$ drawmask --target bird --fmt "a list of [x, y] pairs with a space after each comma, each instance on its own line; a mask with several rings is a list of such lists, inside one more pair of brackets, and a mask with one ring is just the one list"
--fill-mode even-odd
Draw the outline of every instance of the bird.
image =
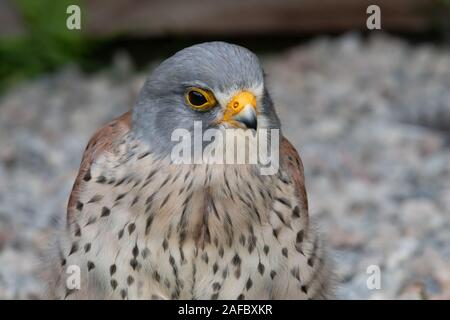
[[[334, 279], [331, 260], [321, 235], [309, 217], [303, 164], [295, 148], [282, 134], [280, 122], [266, 84], [266, 77], [259, 59], [252, 51], [238, 45], [217, 41], [197, 44], [183, 49], [166, 59], [149, 74], [130, 111], [97, 130], [88, 143], [68, 202], [66, 220], [57, 238], [48, 279], [48, 297], [59, 299], [239, 299], [331, 299], [334, 295]], [[239, 149], [255, 152], [251, 147], [262, 140], [274, 146], [279, 165], [264, 175], [261, 163], [205, 162], [192, 157], [186, 162], [173, 161], [173, 151], [178, 142], [173, 140], [174, 132], [195, 133], [195, 122], [201, 126], [201, 135], [212, 128], [216, 134], [236, 130], [239, 136], [253, 137], [262, 132], [278, 132], [278, 135], [249, 140]], [[223, 147], [228, 151], [230, 143], [228, 139]], [[188, 153], [194, 149], [190, 146], [183, 150]], [[202, 139], [201, 148], [207, 147]]]

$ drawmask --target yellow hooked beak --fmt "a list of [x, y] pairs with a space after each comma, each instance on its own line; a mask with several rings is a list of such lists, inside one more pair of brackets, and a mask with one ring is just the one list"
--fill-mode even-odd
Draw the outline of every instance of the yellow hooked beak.
[[250, 92], [246, 91], [242, 91], [234, 96], [228, 104], [226, 109], [224, 113], [223, 120], [232, 123], [236, 121], [245, 125], [247, 128], [256, 130], [257, 126], [256, 107], [256, 97]]

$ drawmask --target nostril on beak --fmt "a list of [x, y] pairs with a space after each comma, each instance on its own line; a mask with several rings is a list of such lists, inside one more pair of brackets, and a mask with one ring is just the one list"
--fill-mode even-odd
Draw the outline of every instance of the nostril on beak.
[[240, 122], [250, 129], [256, 129], [257, 124], [256, 119], [256, 99], [255, 95], [250, 92], [246, 91], [241, 91], [232, 98], [228, 103], [224, 112], [223, 116], [223, 120], [226, 121], [234, 120]]

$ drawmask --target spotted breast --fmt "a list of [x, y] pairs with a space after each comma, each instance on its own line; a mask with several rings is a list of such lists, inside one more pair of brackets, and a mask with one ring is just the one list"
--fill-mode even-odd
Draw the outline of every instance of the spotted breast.
[[[98, 131], [88, 145], [69, 201], [66, 226], [58, 242], [57, 253], [58, 257], [50, 283], [49, 295], [56, 298], [99, 299], [279, 299], [326, 298], [331, 296], [330, 264], [324, 252], [319, 236], [309, 221], [302, 163], [296, 151], [285, 138], [281, 143], [281, 165], [277, 175], [263, 177], [250, 165], [175, 165], [165, 158], [159, 158], [150, 152], [148, 146], [135, 138], [130, 130], [130, 114], [128, 113]], [[79, 280], [79, 284], [69, 285], [71, 280]], [[68, 269], [80, 271], [72, 274]]]

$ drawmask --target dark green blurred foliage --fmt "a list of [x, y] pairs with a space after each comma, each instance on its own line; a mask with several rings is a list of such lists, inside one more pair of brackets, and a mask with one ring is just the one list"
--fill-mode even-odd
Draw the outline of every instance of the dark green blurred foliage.
[[[23, 79], [45, 72], [53, 70], [70, 61], [80, 61], [87, 50], [88, 45], [80, 30], [68, 30], [66, 26], [66, 20], [69, 15], [66, 12], [68, 5], [75, 4], [81, 7], [80, 0], [15, 0], [14, 4], [20, 13], [26, 29], [24, 35], [0, 39], [0, 90]], [[81, 26], [83, 23], [83, 9], [81, 9]]]

